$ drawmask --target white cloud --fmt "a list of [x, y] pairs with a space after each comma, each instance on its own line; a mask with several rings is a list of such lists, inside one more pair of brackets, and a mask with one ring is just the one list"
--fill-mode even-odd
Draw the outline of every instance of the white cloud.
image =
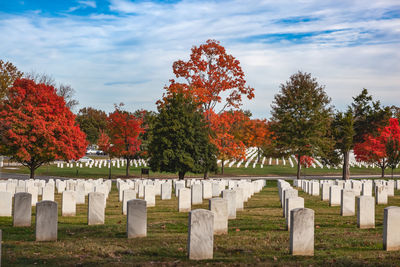
[[[250, 102], [245, 100], [244, 108], [250, 109], [256, 117], [268, 117], [274, 94], [278, 93], [280, 83], [284, 82], [297, 70], [311, 72], [326, 89], [336, 106], [343, 107], [352, 101], [351, 97], [359, 93], [364, 86], [385, 104], [398, 104], [400, 77], [400, 53], [398, 49], [400, 41], [400, 19], [379, 20], [381, 16], [396, 5], [396, 1], [377, 1], [367, 7], [363, 1], [305, 1], [295, 4], [291, 1], [191, 1], [183, 1], [171, 4], [147, 2], [133, 2], [125, 0], [111, 0], [109, 6], [111, 14], [94, 13], [85, 17], [67, 15], [63, 17], [50, 17], [39, 14], [9, 15], [0, 17], [0, 32], [5, 36], [0, 43], [0, 55], [16, 64], [21, 70], [28, 71], [34, 70], [51, 74], [60, 82], [69, 83], [76, 89], [78, 98], [82, 106], [92, 106], [110, 111], [115, 103], [124, 102], [133, 109], [141, 108], [155, 109], [155, 101], [160, 98], [169, 79], [174, 78], [171, 66], [176, 59], [188, 59], [191, 47], [203, 43], [208, 39], [218, 39], [227, 51], [240, 60], [249, 84], [256, 89], [256, 98]], [[315, 19], [304, 23], [279, 23], [282, 19], [308, 17]], [[80, 5], [96, 8], [96, 1], [79, 1]], [[290, 35], [297, 36], [297, 41], [290, 39]]]

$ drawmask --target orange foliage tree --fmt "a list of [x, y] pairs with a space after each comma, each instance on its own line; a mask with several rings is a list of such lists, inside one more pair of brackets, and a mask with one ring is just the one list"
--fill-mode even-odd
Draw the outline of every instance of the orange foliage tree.
[[65, 101], [62, 97], [58, 96], [54, 87], [43, 84], [37, 84], [33, 81], [28, 79], [18, 79], [8, 91], [6, 100], [0, 104], [0, 136], [2, 136], [0, 146], [0, 154], [9, 155], [14, 160], [29, 168], [30, 172], [30, 177], [34, 179], [34, 173], [37, 168], [44, 164], [58, 159], [69, 160], [76, 160], [85, 155], [87, 145], [86, 136], [75, 123], [75, 116], [66, 105]]
[[108, 153], [115, 156], [124, 158], [127, 162], [126, 169], [126, 176], [129, 176], [129, 169], [131, 161], [136, 157], [137, 157], [140, 150], [141, 141], [139, 137], [143, 131], [142, 124], [142, 119], [137, 117], [133, 114], [122, 110], [117, 107], [116, 106], [116, 110], [108, 116], [107, 121], [107, 127], [108, 131], [109, 141], [103, 136], [102, 141], [104, 141], [104, 145], [103, 149], [107, 147], [107, 142], [110, 144], [108, 148]]
[[[384, 177], [385, 168], [389, 166], [391, 162], [395, 159], [399, 157], [400, 151], [400, 146], [399, 148], [400, 140], [400, 128], [398, 120], [392, 117], [389, 121], [389, 125], [379, 130], [377, 136], [367, 135], [364, 136], [364, 142], [359, 143], [355, 144], [354, 149], [354, 153], [357, 161], [361, 161], [370, 163], [375, 164], [380, 167], [382, 171], [381, 176]], [[398, 161], [395, 160], [394, 166], [398, 164]]]
[[222, 175], [224, 172], [224, 162], [229, 159], [233, 158], [237, 160], [244, 159], [245, 155], [246, 148], [243, 142], [235, 136], [234, 127], [233, 127], [237, 121], [241, 119], [241, 112], [224, 112], [219, 115], [211, 111], [207, 115], [210, 121], [212, 132], [212, 136], [211, 141], [217, 148], [218, 152], [218, 156], [221, 160], [221, 165]]
[[[181, 93], [190, 97], [204, 112], [206, 120], [210, 129], [217, 131], [227, 126], [229, 121], [232, 121], [231, 116], [223, 113], [228, 109], [236, 109], [240, 107], [242, 103], [242, 95], [250, 99], [254, 98], [254, 89], [246, 85], [245, 76], [239, 61], [231, 55], [227, 54], [225, 49], [217, 40], [208, 40], [206, 43], [192, 48], [190, 58], [188, 61], [179, 60], [173, 63], [173, 71], [177, 79], [183, 79], [185, 82], [170, 80], [170, 85], [166, 88], [167, 92], [163, 97], [164, 102], [174, 93]], [[211, 142], [215, 144], [221, 149], [229, 144], [232, 146], [231, 151], [235, 151], [243, 145], [234, 141], [229, 135], [225, 136], [221, 136], [221, 131], [210, 135]], [[227, 148], [220, 151], [220, 155], [224, 157], [228, 157]], [[232, 152], [231, 155], [236, 158], [238, 153]], [[222, 94], [227, 95], [224, 99]]]

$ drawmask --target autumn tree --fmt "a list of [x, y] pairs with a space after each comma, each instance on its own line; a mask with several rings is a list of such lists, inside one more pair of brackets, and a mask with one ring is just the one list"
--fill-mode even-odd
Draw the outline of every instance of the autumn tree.
[[109, 165], [109, 179], [111, 179], [111, 165], [112, 153], [111, 149], [112, 145], [110, 141], [110, 137], [102, 130], [100, 130], [97, 144], [100, 150], [109, 155], [110, 164]]
[[121, 106], [115, 106], [115, 111], [108, 116], [107, 121], [107, 130], [111, 145], [109, 154], [110, 153], [115, 156], [124, 158], [127, 162], [126, 169], [126, 176], [129, 176], [129, 171], [130, 165], [132, 160], [138, 157], [138, 154], [140, 150], [141, 141], [139, 138], [140, 132], [141, 134], [143, 130], [142, 125], [142, 120], [138, 118], [133, 114], [127, 111], [122, 110]]
[[[245, 76], [239, 61], [231, 55], [227, 54], [225, 49], [217, 40], [209, 40], [198, 47], [194, 46], [191, 50], [192, 52], [188, 61], [179, 60], [173, 63], [173, 72], [177, 78], [182, 78], [185, 82], [182, 83], [184, 89], [183, 94], [188, 93], [193, 99], [197, 103], [201, 104], [205, 112], [210, 111], [217, 113], [222, 113], [225, 109], [238, 108], [242, 105], [242, 94], [251, 100], [254, 96], [254, 89], [246, 85]], [[171, 79], [171, 85], [167, 93], [171, 93], [175, 91], [174, 85], [175, 81]], [[228, 95], [223, 101], [223, 93]], [[220, 103], [221, 107], [216, 106]]]
[[399, 120], [396, 118], [391, 118], [389, 121], [389, 125], [383, 128], [381, 132], [382, 140], [385, 144], [385, 147], [387, 159], [387, 164], [390, 169], [391, 167], [391, 175], [393, 178], [393, 172], [395, 168], [399, 165], [400, 161], [400, 129]]
[[63, 97], [66, 103], [66, 106], [72, 110], [80, 103], [75, 99], [74, 100], [75, 91], [72, 87], [71, 85], [60, 83], [57, 87], [57, 84], [55, 80], [52, 76], [45, 73], [40, 73], [33, 71], [28, 73], [23, 76], [28, 79], [30, 79], [34, 81], [38, 84], [42, 83], [49, 86], [53, 86], [56, 90], [57, 95]]
[[349, 165], [350, 152], [353, 147], [353, 139], [355, 135], [354, 122], [353, 111], [349, 108], [345, 113], [341, 112], [337, 112], [334, 120], [332, 124], [332, 128], [335, 144], [335, 149], [339, 150], [342, 155], [343, 165], [342, 178], [347, 180], [350, 176], [350, 163]]
[[[277, 148], [282, 154], [293, 155], [297, 155], [297, 160], [299, 163], [302, 156], [314, 157], [321, 154], [325, 147], [330, 145], [329, 140], [326, 136], [330, 126], [332, 109], [329, 105], [330, 99], [326, 94], [324, 90], [324, 86], [319, 85], [315, 78], [312, 78], [310, 73], [303, 73], [299, 72], [291, 76], [289, 80], [285, 84], [281, 84], [279, 94], [275, 95], [272, 107], [271, 131], [274, 133]], [[301, 164], [297, 164], [297, 178], [300, 179]]]
[[1, 135], [0, 153], [8, 155], [14, 160], [29, 168], [30, 172], [30, 177], [34, 178], [35, 170], [44, 164], [58, 159], [69, 160], [77, 160], [85, 154], [87, 144], [85, 135], [75, 123], [75, 116], [66, 105], [64, 99], [57, 95], [54, 87], [43, 84], [36, 84], [34, 81], [26, 79], [18, 79], [8, 91], [6, 100], [0, 104], [0, 125], [3, 125]]
[[[246, 85], [245, 76], [238, 59], [227, 53], [224, 47], [217, 40], [208, 40], [206, 43], [192, 48], [189, 61], [179, 60], [173, 63], [173, 71], [178, 81], [172, 80], [170, 84], [166, 89], [168, 91], [164, 95], [164, 100], [173, 93], [182, 92], [185, 96], [189, 96], [204, 112], [208, 126], [211, 127], [209, 115], [214, 113], [219, 114], [229, 109], [236, 109], [240, 107], [242, 103], [242, 95], [250, 99], [254, 98], [254, 89]], [[204, 176], [207, 177], [207, 171]]]
[[376, 165], [381, 168], [381, 177], [384, 177], [385, 171], [388, 165], [385, 143], [383, 142], [381, 138], [378, 138], [371, 135], [367, 135], [363, 137], [364, 141], [360, 143], [356, 143], [354, 146], [354, 153], [357, 161], [364, 162]]
[[4, 99], [4, 98], [7, 94], [8, 89], [12, 86], [15, 81], [16, 80], [22, 77], [23, 73], [16, 68], [18, 67], [14, 66], [11, 62], [4, 62], [4, 61], [0, 59], [0, 101]]
[[92, 108], [93, 107], [87, 107], [80, 109], [76, 117], [77, 122], [80, 126], [81, 130], [86, 133], [87, 139], [90, 144], [96, 144], [100, 135], [100, 131], [105, 131], [107, 127], [107, 115], [104, 111]]
[[230, 159], [234, 159], [238, 160], [245, 159], [246, 148], [244, 144], [235, 134], [235, 129], [234, 127], [235, 123], [243, 119], [243, 114], [239, 111], [234, 112], [230, 112], [226, 111], [220, 114], [217, 114], [211, 111], [206, 115], [209, 119], [212, 131], [212, 136], [211, 141], [216, 147], [218, 151], [218, 158], [221, 159], [221, 171], [224, 175], [224, 164], [226, 160]]
[[215, 149], [209, 142], [209, 132], [202, 112], [198, 110], [197, 104], [193, 102], [191, 98], [185, 96], [181, 93], [173, 93], [165, 99], [164, 105], [158, 105], [158, 114], [151, 125], [148, 149], [149, 159], [149, 165], [153, 171], [170, 172], [178, 172], [179, 179], [184, 179], [186, 172], [200, 173], [204, 172], [205, 167], [210, 168], [207, 162], [214, 162], [215, 169]]

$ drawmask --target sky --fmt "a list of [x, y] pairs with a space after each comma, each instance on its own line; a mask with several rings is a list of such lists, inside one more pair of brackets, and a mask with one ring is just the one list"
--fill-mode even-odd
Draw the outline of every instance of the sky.
[[202, 1], [64, 0], [0, 0], [0, 59], [11, 62], [24, 72], [48, 73], [59, 83], [70, 84], [76, 91], [75, 98], [80, 102], [79, 108], [89, 106], [111, 112], [115, 103], [125, 103], [125, 109], [132, 111], [139, 109], [156, 110], [155, 102], [160, 99], [169, 80], [175, 78], [172, 69], [173, 62], [180, 59], [188, 61], [191, 47], [203, 44], [209, 39], [219, 40], [230, 54], [240, 61], [248, 85], [255, 88], [255, 99], [243, 101], [242, 109], [250, 110], [255, 118], [269, 118], [272, 102], [281, 84], [286, 82], [297, 71], [310, 72], [325, 89], [337, 110], [343, 110], [364, 87], [384, 105], [400, 105], [400, 2], [396, 0], [379, 1], [307, 0], [294, 1], [290, 0]]

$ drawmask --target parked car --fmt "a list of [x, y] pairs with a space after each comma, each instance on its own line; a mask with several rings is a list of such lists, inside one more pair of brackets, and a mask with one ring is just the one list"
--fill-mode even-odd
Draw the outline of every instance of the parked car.
[[86, 156], [82, 157], [82, 158], [77, 161], [83, 163], [94, 161], [94, 160]]

